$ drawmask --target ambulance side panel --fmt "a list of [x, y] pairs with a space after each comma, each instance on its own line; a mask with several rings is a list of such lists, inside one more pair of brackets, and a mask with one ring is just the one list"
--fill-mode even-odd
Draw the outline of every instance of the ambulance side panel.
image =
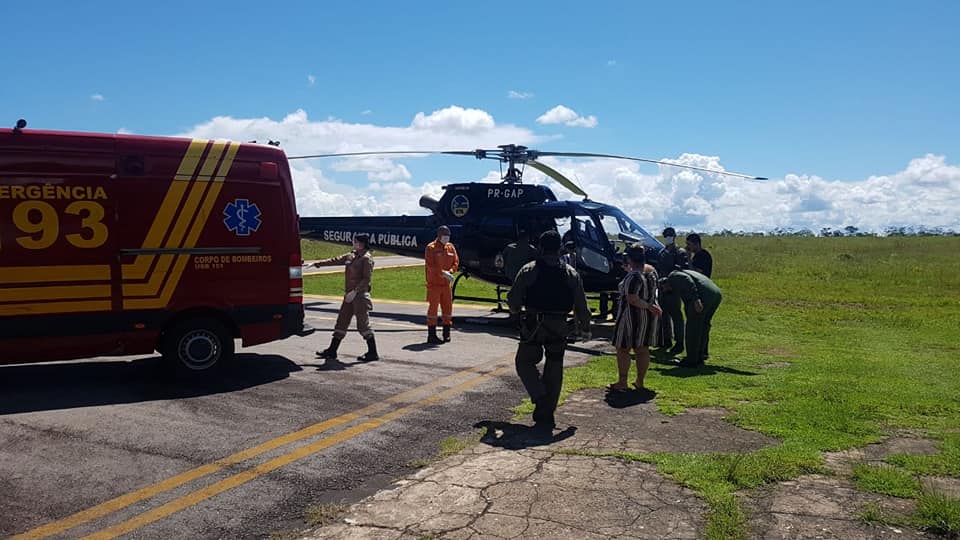
[[[67, 137], [18, 133], [0, 133], [0, 363], [33, 362], [67, 357], [74, 358], [121, 351], [122, 320], [116, 314], [119, 266], [116, 254], [118, 197], [113, 188], [116, 157], [113, 138], [108, 136]], [[64, 343], [69, 343], [69, 352], [65, 353]]]
[[148, 354], [161, 347], [166, 332], [183, 321], [215, 318], [246, 346], [304, 333], [301, 281], [295, 274], [301, 264], [298, 223], [289, 168], [280, 149], [234, 142], [111, 135], [0, 131], [0, 364], [69, 359], [103, 355]]

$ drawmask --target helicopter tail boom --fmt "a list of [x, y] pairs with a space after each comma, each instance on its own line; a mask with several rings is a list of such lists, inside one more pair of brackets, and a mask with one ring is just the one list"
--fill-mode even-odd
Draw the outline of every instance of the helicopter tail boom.
[[388, 217], [300, 217], [300, 236], [304, 238], [350, 246], [355, 235], [363, 233], [370, 235], [370, 248], [385, 250], [403, 255], [422, 258], [425, 246], [436, 237], [435, 220], [432, 216], [392, 216]]

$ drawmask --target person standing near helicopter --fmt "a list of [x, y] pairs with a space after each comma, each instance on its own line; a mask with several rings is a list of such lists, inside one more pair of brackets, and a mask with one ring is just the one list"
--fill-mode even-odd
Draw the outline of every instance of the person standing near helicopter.
[[[538, 428], [551, 429], [555, 426], [554, 413], [558, 402], [563, 379], [563, 360], [568, 336], [567, 314], [572, 310], [575, 315], [578, 336], [587, 341], [590, 336], [590, 313], [581, 278], [573, 268], [560, 262], [561, 235], [553, 230], [548, 230], [541, 235], [539, 241], [540, 258], [522, 267], [508, 294], [508, 302], [511, 313], [518, 314], [525, 310], [520, 319], [520, 340], [515, 360], [517, 373], [535, 406], [533, 419]], [[542, 374], [538, 371], [537, 364], [546, 356]]]
[[[452, 316], [452, 293], [451, 284], [459, 264], [459, 258], [455, 247], [450, 241], [450, 229], [444, 225], [438, 228], [436, 239], [428, 244], [424, 253], [428, 308], [427, 318], [428, 334], [427, 344], [436, 344], [449, 342], [451, 338]], [[442, 314], [442, 339], [437, 336], [438, 306]]]
[[[659, 343], [665, 348], [671, 346], [671, 339], [676, 344], [668, 351], [672, 354], [679, 354], [684, 350], [685, 336], [685, 323], [681, 308], [681, 298], [673, 291], [661, 286], [659, 297], [660, 303], [663, 313], [660, 319], [660, 332]], [[656, 269], [659, 276], [665, 277], [675, 270], [681, 270], [689, 268], [687, 252], [676, 245], [676, 230], [672, 227], [668, 227], [663, 230], [663, 235], [665, 247], [659, 251]]]
[[337, 350], [346, 333], [352, 318], [356, 315], [357, 329], [368, 345], [368, 352], [360, 357], [360, 361], [375, 361], [379, 359], [374, 333], [370, 325], [368, 314], [373, 308], [370, 292], [374, 262], [369, 250], [369, 235], [363, 233], [353, 236], [353, 251], [338, 257], [317, 261], [311, 265], [315, 267], [345, 265], [345, 295], [339, 310], [331, 343], [327, 349], [315, 353], [318, 357], [333, 361], [337, 360]]

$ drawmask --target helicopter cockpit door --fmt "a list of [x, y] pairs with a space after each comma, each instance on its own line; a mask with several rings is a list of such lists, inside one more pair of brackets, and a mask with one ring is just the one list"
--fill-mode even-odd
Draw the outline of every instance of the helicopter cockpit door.
[[606, 274], [610, 272], [610, 263], [608, 257], [604, 255], [605, 247], [602, 237], [602, 232], [594, 221], [593, 217], [585, 213], [578, 213], [572, 216], [566, 216], [556, 219], [557, 227], [562, 236], [565, 248], [570, 241], [574, 242], [576, 257], [571, 257], [573, 266], [578, 269], [586, 268]]

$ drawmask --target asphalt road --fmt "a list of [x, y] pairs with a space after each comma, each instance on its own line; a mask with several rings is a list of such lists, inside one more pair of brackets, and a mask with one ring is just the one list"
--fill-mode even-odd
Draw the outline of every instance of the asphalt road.
[[[174, 382], [158, 378], [157, 358], [101, 358], [78, 362], [0, 367], [0, 538], [29, 532], [34, 537], [77, 538], [255, 538], [303, 527], [304, 509], [321, 502], [355, 502], [411, 470], [411, 461], [435, 456], [442, 438], [476, 432], [473, 424], [485, 420], [507, 420], [524, 393], [512, 369], [516, 342], [509, 330], [491, 323], [487, 308], [458, 307], [452, 344], [425, 346], [424, 306], [376, 302], [373, 318], [383, 361], [364, 364], [354, 360], [366, 347], [355, 331], [341, 345], [341, 364], [324, 366], [313, 353], [327, 345], [338, 305], [328, 300], [308, 299], [308, 321], [319, 331], [314, 335], [241, 350], [235, 366], [223, 377], [211, 382]], [[567, 353], [571, 363], [581, 361], [591, 352], [578, 346]]]

